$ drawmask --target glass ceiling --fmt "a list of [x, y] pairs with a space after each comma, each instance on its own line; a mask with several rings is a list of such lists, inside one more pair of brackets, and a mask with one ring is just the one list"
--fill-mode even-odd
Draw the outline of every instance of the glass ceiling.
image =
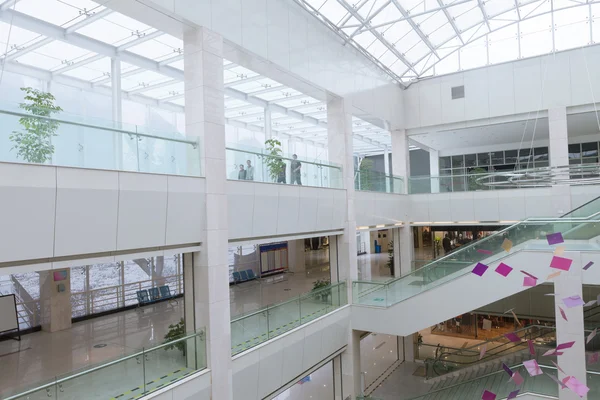
[[[0, 65], [4, 62], [25, 75], [38, 71], [50, 72], [53, 80], [60, 76], [93, 84], [93, 88], [111, 88], [111, 62], [109, 54], [121, 53], [122, 88], [130, 100], [154, 100], [158, 106], [172, 109], [185, 106], [183, 76], [183, 41], [119, 13], [106, 8], [91, 0], [0, 0]], [[224, 61], [225, 111], [227, 123], [251, 130], [264, 130], [264, 106], [269, 105], [272, 110], [272, 130], [279, 134], [322, 146], [327, 146], [327, 116], [326, 103], [306, 95], [229, 61]], [[354, 132], [354, 152], [363, 155], [383, 153], [385, 146], [391, 146], [390, 133], [358, 118], [353, 118]]]
[[588, 0], [296, 0], [317, 17], [335, 26], [342, 35], [371, 58], [399, 82], [406, 83], [422, 77], [438, 75], [570, 49], [597, 43], [600, 38], [600, 1]]

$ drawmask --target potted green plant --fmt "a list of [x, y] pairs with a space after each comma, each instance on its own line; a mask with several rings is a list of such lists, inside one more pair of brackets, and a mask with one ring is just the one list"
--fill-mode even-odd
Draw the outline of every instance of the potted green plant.
[[386, 263], [386, 267], [390, 269], [390, 272], [393, 277], [394, 275], [394, 243], [393, 241], [389, 241], [388, 246], [388, 262]]
[[359, 174], [360, 190], [371, 190], [371, 172], [373, 165], [373, 161], [369, 159], [364, 158], [360, 163], [359, 168]]
[[164, 344], [171, 343], [163, 349], [167, 350], [165, 351], [171, 350], [176, 348], [182, 352], [184, 357], [186, 354], [186, 342], [183, 340], [173, 343], [172, 342], [185, 336], [185, 323], [183, 318], [182, 318], [177, 324], [173, 324], [169, 325], [169, 329], [167, 333], [164, 337], [165, 341]]
[[323, 288], [330, 286], [330, 281], [325, 279], [319, 279], [313, 283], [313, 287], [312, 292], [320, 291], [317, 293], [317, 297], [320, 297], [321, 301], [325, 302], [329, 299], [330, 291], [320, 290]]
[[25, 87], [20, 89], [25, 92], [24, 102], [20, 103], [19, 107], [32, 116], [25, 116], [20, 118], [19, 122], [23, 128], [23, 131], [13, 131], [9, 138], [14, 144], [11, 150], [17, 150], [17, 158], [21, 158], [30, 163], [44, 163], [50, 160], [54, 152], [54, 146], [51, 141], [52, 137], [57, 136], [56, 132], [61, 123], [52, 119], [53, 115], [62, 111], [62, 108], [54, 104], [56, 98], [50, 93], [45, 92], [29, 87]]
[[469, 190], [480, 190], [485, 188], [485, 186], [477, 181], [478, 178], [483, 174], [487, 173], [487, 170], [483, 168], [479, 167], [472, 169], [469, 173]]
[[279, 179], [281, 175], [285, 176], [285, 163], [282, 158], [281, 142], [275, 138], [272, 138], [265, 141], [265, 147], [267, 154], [262, 156], [261, 157], [267, 167], [268, 173], [271, 179], [276, 182], [280, 181], [285, 182], [285, 178], [284, 180]]

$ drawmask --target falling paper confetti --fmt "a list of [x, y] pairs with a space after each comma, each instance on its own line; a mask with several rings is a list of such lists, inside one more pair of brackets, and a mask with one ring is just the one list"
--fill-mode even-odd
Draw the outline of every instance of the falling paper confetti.
[[583, 397], [588, 393], [590, 389], [585, 385], [577, 380], [574, 376], [570, 376], [566, 382], [563, 379], [563, 383], [570, 389], [579, 396]]
[[564, 311], [561, 307], [558, 307], [560, 311], [561, 315], [564, 320], [568, 322], [568, 320], [566, 315]]
[[477, 263], [477, 264], [472, 271], [472, 273], [476, 275], [481, 276], [487, 271], [488, 267], [488, 266], [481, 263]]
[[551, 361], [559, 371], [566, 375], [566, 374], [555, 361], [551, 360]]
[[563, 303], [569, 308], [573, 308], [578, 306], [582, 306], [585, 304], [583, 300], [580, 296], [576, 295], [565, 298], [562, 299]]
[[592, 300], [584, 304], [584, 307], [589, 307], [595, 305], [597, 302], [597, 300]]
[[570, 268], [573, 260], [566, 258], [555, 256], [554, 256], [551, 261], [550, 267], [566, 271], [569, 271]]
[[600, 353], [594, 353], [589, 357], [588, 362], [588, 364], [594, 364], [598, 362], [600, 357]]
[[505, 238], [501, 246], [506, 252], [510, 252], [510, 249], [511, 251], [513, 245], [511, 240]]
[[480, 253], [488, 255], [492, 255], [493, 253], [492, 251], [483, 249], [478, 249], [477, 252]]
[[562, 389], [566, 388], [566, 385], [558, 379], [558, 378], [551, 374], [547, 373], [545, 374], [548, 376], [554, 381], [560, 385]]
[[531, 376], [535, 376], [539, 375], [543, 373], [536, 360], [534, 359], [532, 360], [524, 361], [523, 364], [526, 368], [530, 375]]
[[510, 377], [514, 376], [513, 375], [513, 371], [504, 363], [502, 363], [502, 367], [509, 376]]
[[594, 263], [595, 262], [591, 262], [591, 261], [587, 263], [583, 268], [583, 270], [586, 270], [590, 268]]
[[556, 272], [555, 272], [549, 275], [547, 275], [549, 276], [545, 279], [548, 280], [552, 279], [558, 276], [562, 273], [562, 271], [558, 271]]
[[537, 282], [537, 280], [529, 276], [525, 276], [523, 282], [523, 286], [526, 287], [531, 287], [536, 286]]
[[564, 254], [565, 250], [565, 246], [557, 246], [554, 251], [554, 256], [562, 256]]
[[547, 234], [547, 240], [549, 245], [553, 245], [561, 243], [565, 242], [564, 241], [563, 237], [561, 232], [559, 232], [555, 233]]
[[529, 351], [531, 355], [535, 355], [536, 354], [535, 351], [534, 344], [532, 340], [526, 340], [528, 341]]
[[520, 271], [520, 272], [536, 280], [538, 279], [537, 277], [523, 270]]
[[511, 378], [516, 385], [519, 386], [524, 382], [524, 378], [522, 377], [518, 371], [516, 372], [514, 372]]
[[597, 328], [595, 328], [588, 336], [586, 340], [586, 344], [587, 344], [596, 336], [597, 332]]
[[496, 398], [496, 394], [487, 390], [485, 390], [482, 395], [481, 399], [484, 400], [495, 400]]
[[501, 262], [495, 270], [497, 273], [505, 277], [507, 276], [512, 272], [513, 268]]
[[521, 338], [516, 334], [513, 332], [503, 335], [510, 341], [513, 342], [521, 342]]
[[562, 350], [564, 349], [568, 349], [572, 347], [575, 343], [575, 341], [570, 341], [572, 342], [568, 342], [560, 344], [556, 347], [556, 351]]
[[512, 309], [511, 312], [516, 323], [520, 326], [522, 326], [522, 325], [517, 316]]
[[520, 390], [521, 389], [518, 389], [510, 393], [508, 397], [507, 396], [507, 400], [510, 400], [516, 398]]
[[480, 354], [479, 359], [480, 361], [484, 356], [487, 350], [487, 345], [483, 345], [480, 350]]

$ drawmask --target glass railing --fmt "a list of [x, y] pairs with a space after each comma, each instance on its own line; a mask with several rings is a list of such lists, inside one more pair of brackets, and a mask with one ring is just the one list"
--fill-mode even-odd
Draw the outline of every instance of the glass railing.
[[389, 193], [404, 194], [404, 179], [398, 176], [388, 175], [380, 172], [368, 170], [361, 171], [355, 171], [355, 190], [366, 191], [371, 191]]
[[413, 176], [408, 178], [408, 194], [459, 192], [524, 188], [547, 187], [558, 184], [597, 185], [600, 172], [600, 164], [584, 164], [552, 167], [525, 168], [514, 170], [484, 173], [431, 176]]
[[17, 394], [2, 393], [2, 397], [6, 400], [33, 400], [51, 398], [62, 400], [74, 400], [90, 398], [90, 393], [99, 398], [111, 399], [130, 398], [137, 398], [162, 388], [206, 368], [206, 354], [205, 335], [203, 329], [155, 347], [135, 351], [128, 355], [100, 365], [56, 377], [50, 381]]
[[[24, 110], [13, 104], [1, 104], [0, 109], [0, 125], [3, 129], [0, 139], [0, 161], [32, 163], [72, 167], [195, 176], [201, 176], [200, 154], [196, 141], [186, 139], [176, 134], [159, 134], [145, 127], [75, 115], [63, 111], [45, 116], [35, 115]], [[37, 110], [33, 113], [43, 114], [43, 109]]]
[[283, 155], [275, 156], [267, 154], [266, 149], [253, 148], [245, 146], [241, 147], [229, 144], [226, 150], [227, 166], [227, 179], [274, 183], [333, 188], [343, 188], [342, 167], [333, 163], [307, 160], [299, 158], [295, 159], [290, 155]]
[[234, 318], [231, 322], [232, 348], [232, 355], [237, 354], [311, 321], [348, 304], [346, 283], [342, 282], [333, 285], [318, 289], [306, 294], [301, 295], [285, 302], [266, 307], [246, 315]]
[[[510, 341], [503, 335], [494, 338], [477, 344], [477, 345], [459, 349], [439, 348], [434, 356], [425, 360], [426, 372], [427, 379], [456, 371], [460, 369], [467, 368], [481, 362], [486, 362], [497, 358], [504, 357], [512, 353], [528, 350], [528, 342], [525, 340], [531, 340], [535, 342], [536, 346], [551, 347], [556, 345], [555, 327], [538, 325], [532, 325], [513, 332], [522, 339], [522, 342], [514, 342]], [[481, 358], [480, 346], [486, 346], [486, 352]]]
[[[545, 241], [545, 235], [549, 233], [562, 232], [564, 239], [583, 239], [588, 240], [600, 235], [600, 219], [583, 219], [558, 218], [554, 219], [528, 219], [471, 244], [465, 245], [456, 251], [434, 261], [411, 273], [385, 283], [370, 281], [353, 281], [353, 288], [354, 303], [372, 306], [387, 307], [469, 273], [475, 264], [490, 258], [497, 262], [508, 253], [502, 247], [504, 239], [509, 239], [513, 248], [513, 252], [529, 248], [530, 243], [538, 238], [531, 250], [541, 251], [553, 249]], [[565, 243], [567, 250], [600, 250], [598, 243], [582, 242]], [[415, 280], [420, 283], [415, 286]]]
[[484, 391], [487, 390], [497, 395], [496, 399], [506, 399], [511, 392], [520, 389], [520, 394], [528, 393], [547, 396], [555, 399], [558, 394], [558, 385], [548, 374], [553, 375], [555, 378], [558, 370], [554, 367], [540, 365], [543, 374], [531, 377], [523, 363], [511, 368], [513, 372], [519, 372], [524, 381], [520, 386], [516, 386], [513, 382], [509, 382], [507, 374], [503, 369], [474, 379], [469, 380], [437, 390], [433, 391], [421, 396], [411, 398], [411, 400], [456, 399], [481, 399]]

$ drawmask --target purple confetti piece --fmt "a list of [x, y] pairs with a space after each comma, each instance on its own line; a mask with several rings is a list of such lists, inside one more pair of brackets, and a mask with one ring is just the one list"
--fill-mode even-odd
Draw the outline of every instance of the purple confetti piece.
[[481, 399], [484, 400], [495, 400], [496, 398], [496, 394], [487, 390], [485, 390], [482, 395]]
[[483, 249], [478, 249], [477, 252], [480, 253], [488, 255], [492, 255], [493, 253], [492, 251]]
[[513, 268], [501, 262], [495, 270], [497, 273], [505, 277], [507, 276], [512, 272]]
[[514, 376], [513, 375], [513, 371], [504, 363], [502, 363], [502, 367], [509, 376], [510, 377]]
[[472, 271], [472, 273], [481, 277], [487, 270], [488, 268], [488, 266], [481, 263], [477, 263], [477, 264]]
[[566, 271], [569, 271], [573, 260], [566, 258], [557, 256], [553, 256], [552, 260], [551, 261], [550, 267]]
[[521, 338], [516, 334], [513, 332], [503, 335], [510, 341], [513, 342], [521, 342]]
[[507, 396], [507, 400], [513, 399], [517, 397], [517, 396], [520, 391], [520, 389], [518, 389], [510, 393], [508, 397]]
[[553, 245], [565, 242], [562, 236], [562, 233], [558, 232], [556, 233], [552, 233], [547, 235], [547, 240], [549, 245]]
[[586, 270], [590, 268], [590, 267], [595, 263], [591, 261], [587, 263], [583, 268], [583, 270]]

